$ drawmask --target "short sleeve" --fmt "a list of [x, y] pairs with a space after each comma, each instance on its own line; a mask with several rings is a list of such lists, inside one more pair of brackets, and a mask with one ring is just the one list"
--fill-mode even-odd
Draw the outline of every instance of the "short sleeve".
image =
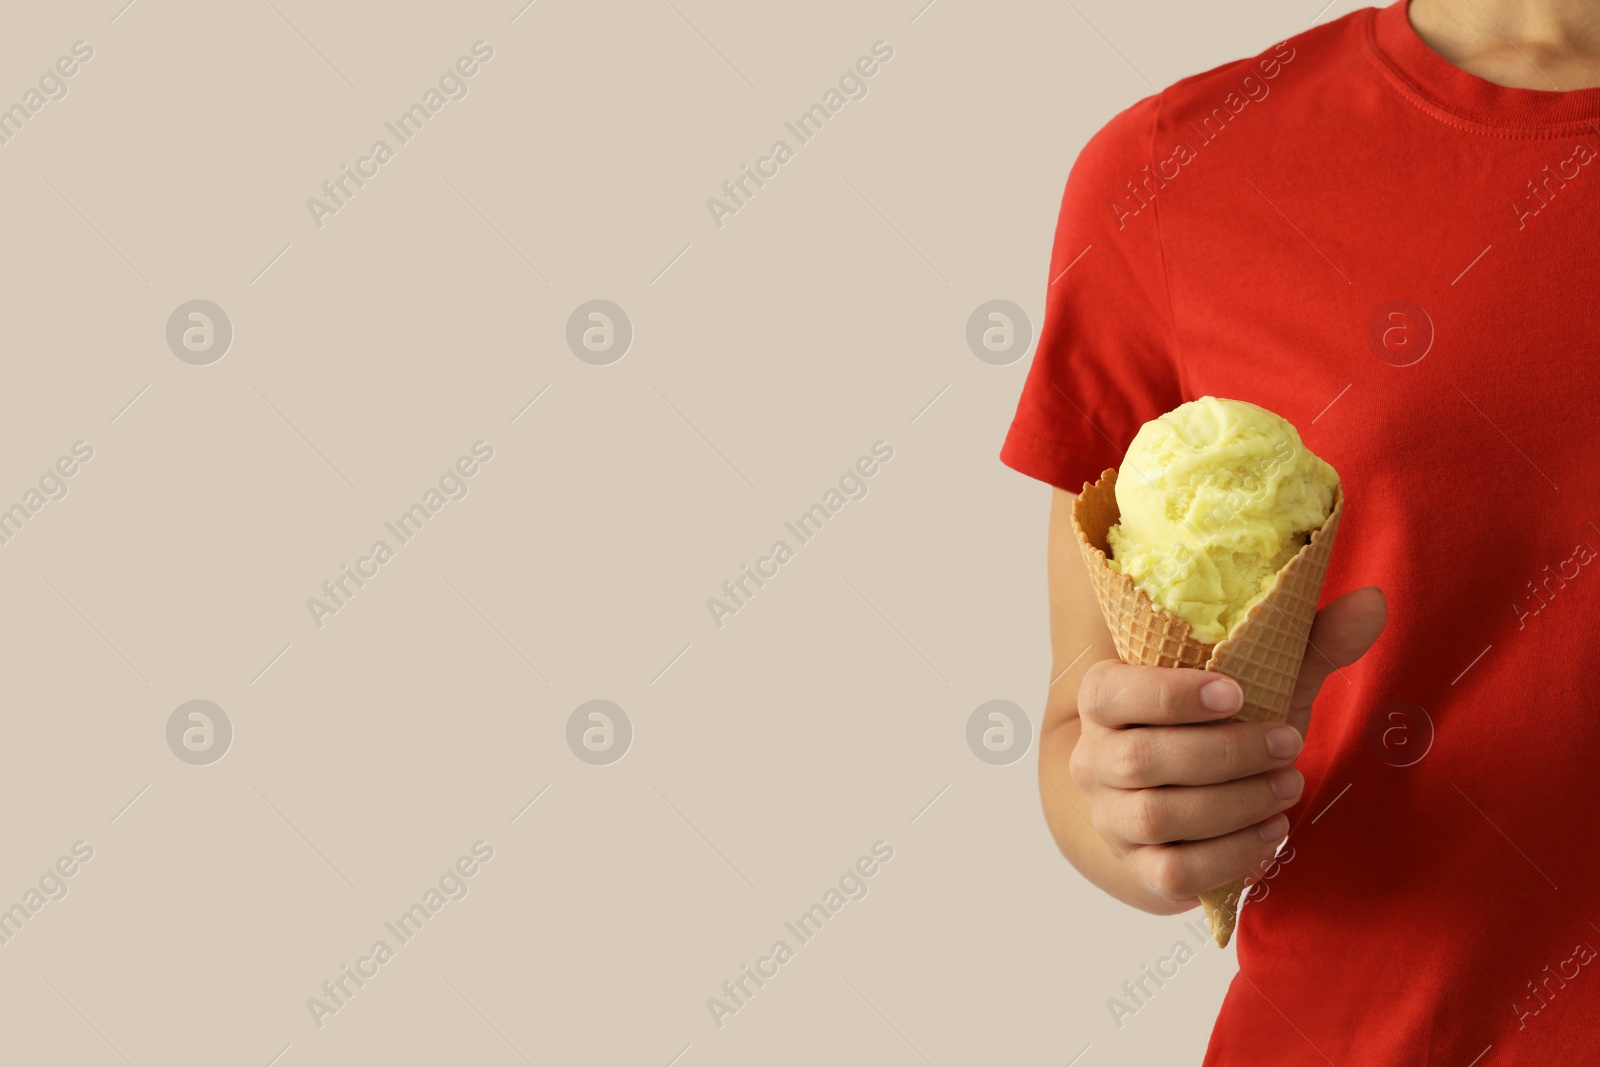
[[1000, 455], [1001, 462], [1020, 472], [1074, 493], [1120, 462], [1124, 450], [1141, 425], [1182, 403], [1155, 195], [1144, 187], [1160, 96], [1152, 96], [1117, 115], [1087, 143], [1070, 170], [1054, 238], [1044, 317], [1037, 349]]

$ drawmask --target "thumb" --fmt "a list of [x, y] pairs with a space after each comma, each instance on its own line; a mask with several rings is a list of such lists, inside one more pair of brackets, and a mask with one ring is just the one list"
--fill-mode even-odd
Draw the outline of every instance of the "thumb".
[[1348, 593], [1334, 600], [1319, 611], [1314, 621], [1287, 720], [1305, 736], [1313, 702], [1325, 681], [1339, 669], [1355, 662], [1375, 643], [1385, 626], [1387, 614], [1386, 598], [1379, 587], [1369, 586]]

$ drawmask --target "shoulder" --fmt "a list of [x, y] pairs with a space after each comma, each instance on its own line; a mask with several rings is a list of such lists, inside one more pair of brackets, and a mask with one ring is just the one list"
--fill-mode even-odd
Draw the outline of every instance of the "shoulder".
[[1359, 54], [1360, 40], [1376, 10], [1365, 7], [1326, 24], [1319, 25], [1274, 44], [1255, 55], [1233, 60], [1177, 81], [1160, 92], [1145, 97], [1112, 117], [1084, 146], [1075, 169], [1107, 176], [1138, 169], [1150, 161], [1156, 149], [1170, 149], [1176, 130], [1192, 139], [1191, 124], [1198, 128], [1209, 119], [1213, 129], [1280, 90], [1293, 86], [1297, 96], [1333, 87], [1332, 83], [1351, 76], [1351, 65], [1364, 62]]

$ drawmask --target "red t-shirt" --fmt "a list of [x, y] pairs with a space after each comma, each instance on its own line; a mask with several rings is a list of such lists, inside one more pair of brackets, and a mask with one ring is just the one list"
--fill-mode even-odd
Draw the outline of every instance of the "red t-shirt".
[[1142, 423], [1202, 394], [1247, 400], [1285, 416], [1341, 476], [1347, 500], [1324, 599], [1373, 583], [1388, 593], [1389, 626], [1372, 652], [1325, 684], [1299, 764], [1308, 786], [1290, 815], [1292, 857], [1243, 910], [1236, 939], [1239, 967], [1212, 1034], [1206, 1065], [1450, 1066], [1600, 1062], [1600, 829], [1594, 785], [1600, 779], [1595, 620], [1600, 614], [1600, 378], [1600, 88], [1561, 92], [1498, 87], [1451, 66], [1414, 35], [1402, 1], [1319, 26], [1254, 57], [1189, 78], [1119, 114], [1086, 145], [1072, 169], [1058, 221], [1039, 346], [1000, 458], [1016, 470], [1073, 492], [1114, 465]]

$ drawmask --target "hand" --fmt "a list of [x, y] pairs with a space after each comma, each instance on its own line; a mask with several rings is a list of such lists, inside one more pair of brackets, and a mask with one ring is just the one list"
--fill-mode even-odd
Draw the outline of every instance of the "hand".
[[1386, 620], [1386, 602], [1380, 589], [1370, 587], [1342, 595], [1319, 612], [1312, 628], [1287, 723], [1224, 722], [1242, 707], [1242, 690], [1231, 678], [1199, 670], [1124, 665], [1114, 660], [1097, 661], [1084, 675], [1077, 699], [1081, 733], [1069, 761], [1069, 773], [1089, 803], [1089, 818], [1097, 830], [1163, 900], [1191, 903], [1198, 894], [1265, 869], [1288, 831], [1289, 819], [1281, 813], [1299, 800], [1305, 779], [1292, 765], [1302, 748], [1315, 697], [1332, 672], [1358, 660], [1378, 638]]

